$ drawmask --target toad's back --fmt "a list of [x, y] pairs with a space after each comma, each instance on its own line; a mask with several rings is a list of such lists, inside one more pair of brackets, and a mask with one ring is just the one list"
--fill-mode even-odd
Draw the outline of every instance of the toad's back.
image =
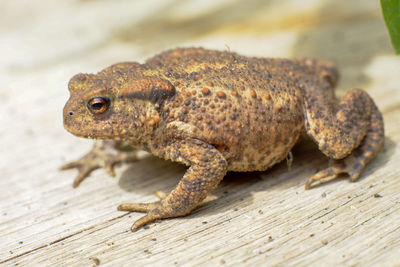
[[303, 93], [299, 82], [311, 81], [315, 75], [316, 67], [312, 68], [313, 62], [307, 64], [311, 67], [306, 69], [306, 60], [293, 61], [284, 59], [266, 59], [242, 57], [228, 52], [222, 52], [199, 49], [176, 49], [157, 56], [145, 62], [149, 68], [147, 75], [163, 76], [174, 83], [177, 92], [176, 96], [165, 104], [164, 117], [171, 122], [177, 120], [195, 126], [196, 136], [207, 143], [212, 144], [222, 153], [229, 163], [228, 170], [243, 171], [263, 170], [284, 159], [303, 131], [304, 123]]

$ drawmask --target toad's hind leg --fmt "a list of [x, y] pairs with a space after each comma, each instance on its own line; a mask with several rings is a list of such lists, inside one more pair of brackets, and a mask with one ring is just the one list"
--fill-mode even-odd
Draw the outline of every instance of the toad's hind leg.
[[346, 174], [350, 176], [351, 181], [356, 181], [366, 164], [371, 160], [383, 149], [384, 141], [384, 129], [382, 116], [373, 101], [367, 93], [361, 90], [355, 89], [345, 95], [339, 104], [335, 115], [327, 113], [330, 111], [334, 111], [333, 107], [318, 107], [318, 102], [306, 103], [307, 111], [307, 131], [317, 142], [321, 151], [331, 159], [330, 166], [326, 169], [321, 171], [309, 178], [305, 186], [307, 189], [334, 179], [341, 174]]

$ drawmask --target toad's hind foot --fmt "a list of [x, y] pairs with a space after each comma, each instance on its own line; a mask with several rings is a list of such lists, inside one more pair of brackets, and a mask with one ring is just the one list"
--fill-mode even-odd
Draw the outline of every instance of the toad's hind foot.
[[174, 209], [167, 204], [160, 201], [149, 203], [124, 203], [118, 206], [118, 210], [121, 211], [137, 212], [146, 213], [146, 215], [135, 221], [131, 228], [132, 232], [136, 231], [143, 226], [154, 221], [169, 218], [183, 216], [189, 213], [190, 209], [185, 212], [180, 212]]
[[136, 212], [147, 213], [147, 214], [139, 219], [133, 224], [131, 228], [132, 232], [137, 231], [141, 227], [147, 224], [158, 220], [167, 218], [183, 216], [189, 213], [191, 209], [189, 208], [184, 211], [182, 209], [174, 208], [168, 204], [168, 201], [162, 201], [168, 196], [163, 192], [158, 190], [154, 193], [159, 199], [159, 201], [148, 203], [124, 203], [119, 205], [117, 209], [120, 211]]
[[374, 122], [360, 146], [356, 149], [346, 158], [339, 160], [330, 159], [330, 167], [329, 167], [317, 173], [308, 179], [305, 185], [306, 190], [323, 183], [325, 183], [344, 175], [348, 175], [352, 182], [356, 181], [359, 177], [366, 164], [374, 158], [377, 154], [383, 150], [384, 146], [384, 137], [383, 122], [380, 113], [376, 113], [372, 116], [379, 116], [380, 120], [373, 117]]
[[311, 188], [330, 181], [342, 176], [347, 174], [352, 182], [356, 181], [359, 177], [364, 166], [361, 164], [356, 164], [351, 166], [347, 166], [346, 162], [343, 160], [333, 160], [333, 165], [317, 173], [308, 179], [305, 185], [305, 189], [309, 189]]
[[[310, 110], [319, 115], [308, 117], [309, 129], [309, 133], [314, 139], [318, 141], [320, 150], [331, 159], [330, 167], [315, 174], [306, 183], [305, 188], [307, 189], [332, 180], [338, 177], [342, 174], [346, 174], [350, 177], [351, 181], [356, 181], [359, 177], [362, 171], [368, 162], [375, 158], [377, 154], [383, 150], [384, 144], [384, 128], [382, 115], [368, 94], [361, 90], [356, 89], [349, 92], [341, 101], [337, 108], [336, 116], [333, 116], [325, 109], [318, 110], [318, 106], [310, 104]], [[317, 112], [325, 112], [324, 119], [320, 120], [314, 118], [322, 115]], [[313, 103], [319, 102], [315, 100]]]

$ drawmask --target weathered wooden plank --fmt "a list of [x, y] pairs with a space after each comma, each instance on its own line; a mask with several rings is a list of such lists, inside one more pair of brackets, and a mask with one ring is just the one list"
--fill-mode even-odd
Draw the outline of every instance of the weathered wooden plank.
[[[0, 265], [46, 265], [83, 266], [95, 264], [125, 266], [134, 263], [161, 265], [235, 265], [330, 265], [395, 266], [400, 264], [400, 184], [399, 179], [400, 143], [400, 58], [394, 56], [380, 13], [377, 1], [239, 1], [198, 2], [162, 1], [57, 1], [46, 0], [39, 3], [28, 1], [2, 1], [0, 9], [7, 11], [0, 26], [0, 56], [2, 60], [0, 75], [0, 150], [2, 154], [0, 165]], [[77, 189], [73, 190], [71, 185], [75, 172], [57, 172], [60, 164], [77, 157], [89, 149], [91, 142], [70, 136], [62, 127], [61, 109], [68, 96], [65, 84], [73, 74], [82, 71], [92, 72], [120, 60], [140, 60], [162, 49], [177, 45], [202, 45], [209, 48], [230, 49], [248, 55], [271, 56], [313, 56], [337, 61], [343, 75], [338, 92], [340, 96], [351, 87], [362, 87], [371, 94], [384, 114], [386, 134], [386, 151], [367, 166], [360, 181], [351, 183], [343, 179], [306, 191], [302, 188], [307, 178], [328, 163], [310, 141], [304, 141], [293, 150], [294, 162], [291, 171], [284, 162], [267, 172], [229, 174], [212, 196], [190, 216], [158, 222], [135, 233], [129, 231], [130, 224], [142, 215], [118, 212], [115, 207], [122, 202], [155, 200], [154, 191], [158, 189], [169, 191], [186, 171], [183, 166], [143, 155], [144, 160], [118, 169], [118, 179], [111, 179], [102, 171], [97, 171]]]

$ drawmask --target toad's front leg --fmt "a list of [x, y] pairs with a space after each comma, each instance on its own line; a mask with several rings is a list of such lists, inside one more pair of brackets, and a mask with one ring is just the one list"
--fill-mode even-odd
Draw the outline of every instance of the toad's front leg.
[[99, 168], [104, 168], [110, 176], [114, 177], [115, 173], [114, 168], [117, 164], [129, 162], [133, 162], [137, 161], [137, 152], [132, 147], [126, 146], [122, 143], [110, 140], [103, 140], [99, 141], [96, 141], [91, 150], [85, 155], [79, 159], [75, 161], [66, 164], [60, 167], [61, 170], [64, 170], [76, 168], [78, 169], [78, 174], [73, 183], [74, 188], [79, 186], [79, 184], [91, 174], [91, 172]]
[[160, 219], [176, 217], [187, 215], [215, 188], [223, 178], [227, 171], [227, 162], [220, 152], [213, 146], [197, 140], [192, 140], [188, 141], [178, 141], [167, 148], [166, 155], [173, 160], [185, 163], [190, 166], [176, 188], [166, 197], [156, 202], [150, 203], [129, 203], [121, 204], [117, 209], [122, 211], [143, 212], [147, 214], [135, 222], [131, 229], [135, 231], [142, 226], [150, 222]]

